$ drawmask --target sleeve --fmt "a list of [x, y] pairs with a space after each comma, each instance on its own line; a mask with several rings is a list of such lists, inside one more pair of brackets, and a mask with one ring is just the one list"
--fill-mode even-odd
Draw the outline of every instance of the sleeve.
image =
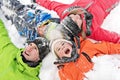
[[[13, 57], [11, 56], [16, 55], [17, 51], [18, 53], [19, 48], [16, 47], [12, 42], [8, 34], [8, 32], [6, 28], [5, 27], [4, 22], [3, 24], [2, 20], [0, 20], [0, 54], [4, 54], [6, 53], [6, 54], [8, 55], [6, 56]], [[7, 53], [11, 53], [9, 54], [8, 54]], [[4, 56], [5, 55], [3, 55], [3, 56]]]
[[5, 26], [3, 22], [2, 21], [1, 19], [0, 21], [0, 48], [5, 46], [7, 43], [11, 43], [9, 36], [6, 29], [5, 30]]
[[36, 0], [36, 3], [39, 4], [39, 5], [44, 7], [50, 10], [52, 10], [56, 12], [60, 17], [61, 18], [62, 18], [62, 14], [64, 10], [68, 8], [70, 5], [69, 4], [65, 4], [54, 1], [46, 0]]
[[101, 41], [102, 41], [102, 40], [111, 42], [116, 43], [120, 43], [120, 35], [114, 32], [111, 32], [107, 30], [100, 28], [96, 29], [96, 30], [92, 32], [91, 36], [88, 37], [96, 40]]
[[100, 55], [101, 53], [104, 54], [120, 54], [120, 44], [119, 43], [115, 43], [102, 41], [98, 41], [98, 42], [92, 44], [94, 45], [90, 45], [94, 47], [93, 50], [93, 52], [91, 51], [92, 54], [95, 50], [96, 52], [94, 53], [97, 53], [93, 55]]

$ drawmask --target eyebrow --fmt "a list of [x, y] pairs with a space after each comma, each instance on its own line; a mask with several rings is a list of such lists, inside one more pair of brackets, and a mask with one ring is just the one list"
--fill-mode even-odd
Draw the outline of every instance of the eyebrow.
[[59, 47], [56, 47], [54, 51], [55, 51], [55, 52], [59, 50]]
[[38, 49], [37, 45], [33, 43], [31, 43], [34, 48]]
[[[58, 47], [54, 46], [56, 47], [55, 50], [58, 51], [59, 47], [57, 46]], [[61, 42], [58, 42], [58, 44], [59, 46]]]
[[[61, 43], [60, 41], [58, 45], [60, 45], [64, 46], [62, 45], [66, 43], [63, 41], [61, 41]], [[59, 47], [57, 47], [56, 49], [58, 52], [59, 48]], [[62, 46], [60, 46], [60, 47], [61, 47]]]

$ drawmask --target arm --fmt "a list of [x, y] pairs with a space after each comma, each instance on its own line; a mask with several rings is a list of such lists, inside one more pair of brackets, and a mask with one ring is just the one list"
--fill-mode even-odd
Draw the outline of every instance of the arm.
[[[102, 41], [101, 42], [99, 41], [100, 42], [92, 43], [93, 45], [90, 45], [94, 47], [93, 49], [94, 49], [94, 51], [93, 52], [91, 51], [91, 54], [94, 53], [95, 50], [95, 54], [94, 55], [100, 55], [100, 54], [120, 54], [120, 44], [118, 44], [117, 43], [115, 44], [115, 43], [111, 43], [111, 42], [105, 42], [105, 41]], [[92, 50], [92, 49], [91, 49]]]
[[50, 10], [52, 10], [56, 12], [61, 18], [62, 16], [63, 11], [69, 7], [70, 5], [69, 4], [65, 4], [54, 1], [46, 0], [36, 0], [36, 3]]
[[1, 19], [0, 21], [0, 48], [5, 46], [7, 43], [11, 42], [6, 29], [5, 29], [4, 24]]
[[[18, 48], [12, 43], [7, 31], [7, 29], [6, 29], [4, 24], [0, 18], [0, 54], [4, 53], [2, 54], [7, 53], [11, 53], [6, 55], [10, 57], [10, 56], [14, 56], [12, 55], [17, 53], [15, 53], [16, 49], [18, 52]], [[10, 27], [11, 27], [11, 26], [10, 25]]]
[[107, 30], [100, 28], [98, 28], [94, 31], [92, 31], [92, 35], [88, 37], [99, 41], [103, 41], [102, 40], [111, 42], [116, 43], [120, 43], [120, 35], [114, 32], [111, 32]]

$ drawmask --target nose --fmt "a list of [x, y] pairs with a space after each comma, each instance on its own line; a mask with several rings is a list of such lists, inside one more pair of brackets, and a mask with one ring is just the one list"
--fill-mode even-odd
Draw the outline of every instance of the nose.
[[75, 15], [76, 20], [77, 19], [80, 19], [81, 21], [81, 19], [80, 15]]
[[28, 46], [27, 49], [28, 52], [32, 51], [33, 47], [34, 46]]
[[31, 48], [27, 48], [27, 51], [30, 52], [31, 52], [32, 49]]

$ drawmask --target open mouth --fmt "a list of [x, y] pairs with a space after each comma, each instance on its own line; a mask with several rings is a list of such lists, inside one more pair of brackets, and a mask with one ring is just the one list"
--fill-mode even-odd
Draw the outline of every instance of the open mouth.
[[28, 55], [25, 51], [24, 53], [29, 56], [29, 53]]
[[66, 49], [65, 54], [69, 54], [70, 52], [70, 50], [68, 49]]

